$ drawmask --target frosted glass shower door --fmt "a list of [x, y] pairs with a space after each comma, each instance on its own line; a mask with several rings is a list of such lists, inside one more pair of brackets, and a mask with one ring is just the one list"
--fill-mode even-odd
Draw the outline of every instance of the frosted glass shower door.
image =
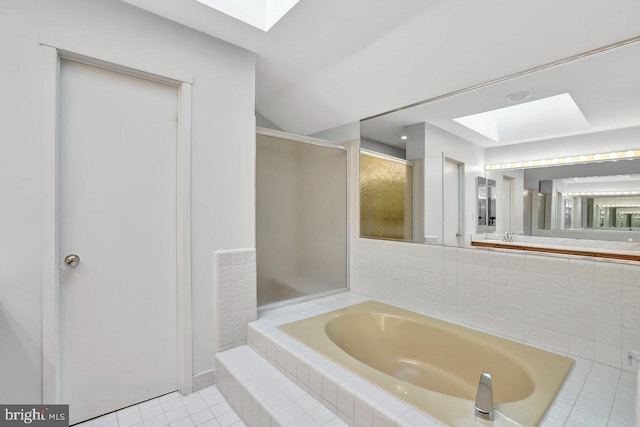
[[257, 262], [257, 292], [258, 306], [344, 288], [347, 283], [347, 152], [341, 148], [331, 148], [277, 137], [258, 134], [256, 140], [256, 236]]

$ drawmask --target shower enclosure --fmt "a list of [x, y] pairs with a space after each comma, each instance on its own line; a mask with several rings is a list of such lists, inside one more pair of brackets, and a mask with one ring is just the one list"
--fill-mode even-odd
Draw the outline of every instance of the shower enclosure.
[[346, 288], [347, 282], [347, 151], [344, 147], [306, 138], [259, 128], [256, 137], [256, 238], [257, 260], [257, 299], [260, 306], [306, 296], [325, 293]]

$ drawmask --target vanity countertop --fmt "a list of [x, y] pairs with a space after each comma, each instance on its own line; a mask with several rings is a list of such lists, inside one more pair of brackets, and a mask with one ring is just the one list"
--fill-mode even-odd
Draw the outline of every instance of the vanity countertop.
[[539, 242], [517, 241], [510, 242], [490, 239], [471, 240], [471, 246], [513, 250], [519, 250], [582, 256], [640, 262], [640, 250], [633, 250], [629, 248], [620, 249], [616, 248], [584, 245], [574, 245], [556, 244], [548, 242]]

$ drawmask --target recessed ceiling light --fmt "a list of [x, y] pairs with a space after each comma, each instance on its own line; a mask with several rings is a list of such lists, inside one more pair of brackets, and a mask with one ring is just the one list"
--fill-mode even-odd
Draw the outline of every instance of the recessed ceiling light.
[[496, 142], [505, 142], [522, 141], [546, 138], [556, 135], [580, 131], [588, 128], [589, 124], [569, 93], [562, 94], [475, 114], [456, 118], [452, 120]]
[[402, 140], [407, 140], [408, 138], [408, 136], [406, 135], [401, 135], [400, 138]]
[[521, 92], [515, 92], [508, 95], [507, 94], [507, 99], [510, 101], [515, 102], [524, 100], [529, 98], [531, 93], [523, 91]]

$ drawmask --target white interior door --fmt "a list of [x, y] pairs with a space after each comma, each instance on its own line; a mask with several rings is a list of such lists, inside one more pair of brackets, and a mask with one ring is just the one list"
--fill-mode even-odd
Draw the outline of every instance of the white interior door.
[[[168, 85], [63, 59], [60, 72], [60, 234], [61, 271], [60, 275], [61, 363], [61, 400], [70, 404], [70, 423], [81, 421], [178, 389], [176, 271], [176, 169], [178, 89]], [[64, 259], [67, 254], [77, 254], [81, 261], [74, 267], [67, 266]]]
[[443, 241], [445, 245], [457, 245], [461, 243], [460, 239], [462, 235], [460, 215], [461, 211], [460, 201], [461, 189], [460, 170], [461, 164], [445, 158], [443, 170]]

